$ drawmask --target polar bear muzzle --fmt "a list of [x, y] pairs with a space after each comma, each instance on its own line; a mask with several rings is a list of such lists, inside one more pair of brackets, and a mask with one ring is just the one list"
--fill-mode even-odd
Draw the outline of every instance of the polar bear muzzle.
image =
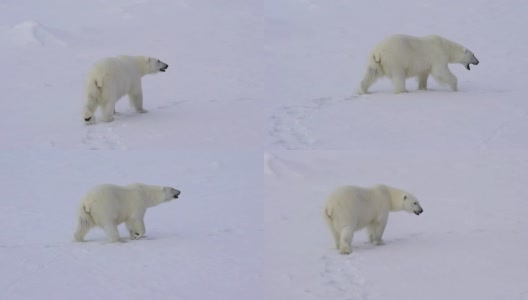
[[168, 67], [168, 64], [164, 63], [160, 61], [160, 62], [162, 65], [161, 69], [160, 67], [160, 72], [165, 72]]
[[416, 215], [421, 215], [419, 214], [423, 213], [423, 210], [419, 205], [418, 208], [413, 211]]
[[469, 70], [470, 70], [470, 64], [478, 65], [479, 63], [478, 59], [476, 62], [477, 63], [469, 63], [466, 65], [466, 69]]
[[476, 58], [474, 54], [472, 54], [470, 60], [470, 62], [466, 64], [466, 69], [469, 70], [470, 70], [470, 64], [478, 65], [479, 64], [479, 60]]
[[175, 190], [173, 198], [174, 197], [176, 200], [178, 198], [181, 193], [181, 191], [177, 190]]

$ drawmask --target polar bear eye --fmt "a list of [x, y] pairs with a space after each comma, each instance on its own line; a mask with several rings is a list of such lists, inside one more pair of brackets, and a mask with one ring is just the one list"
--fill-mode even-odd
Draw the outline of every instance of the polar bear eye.
[[417, 203], [418, 202], [414, 202], [413, 205], [416, 205]]
[[405, 194], [403, 199], [406, 200], [407, 198], [407, 196]]

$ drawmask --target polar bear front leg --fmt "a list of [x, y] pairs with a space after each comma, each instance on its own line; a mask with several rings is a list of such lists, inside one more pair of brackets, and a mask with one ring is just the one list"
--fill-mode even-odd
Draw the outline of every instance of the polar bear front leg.
[[439, 67], [438, 67], [432, 70], [432, 76], [440, 83], [449, 85], [452, 91], [457, 91], [457, 78], [449, 69], [447, 65]]
[[367, 231], [369, 239], [369, 242], [373, 244], [374, 242], [375, 237], [375, 233], [377, 225], [375, 222], [373, 222], [367, 226]]
[[428, 73], [424, 73], [422, 74], [421, 74], [417, 77], [418, 85], [419, 90], [427, 90], [427, 82], [429, 74]]
[[142, 239], [140, 238], [144, 237], [145, 231], [145, 226], [143, 221], [136, 220], [132, 219], [131, 219], [126, 222], [126, 226], [129, 232], [130, 239], [135, 240]]
[[143, 108], [143, 100], [142, 91], [141, 87], [140, 87], [130, 93], [129, 94], [129, 98], [131, 106], [139, 113], [145, 113], [148, 111]]
[[382, 237], [384, 230], [386, 226], [386, 221], [374, 221], [366, 227], [369, 235], [369, 242], [375, 245], [379, 245], [383, 244]]
[[130, 239], [136, 239], [136, 236], [139, 235], [139, 234], [136, 235], [135, 224], [135, 220], [131, 219], [129, 219], [125, 222], [126, 226], [127, 230], [128, 230]]
[[126, 226], [129, 232], [130, 236], [130, 238], [136, 240], [141, 238], [144, 236], [145, 232], [144, 218], [145, 210], [140, 210], [133, 213], [133, 214], [126, 222]]

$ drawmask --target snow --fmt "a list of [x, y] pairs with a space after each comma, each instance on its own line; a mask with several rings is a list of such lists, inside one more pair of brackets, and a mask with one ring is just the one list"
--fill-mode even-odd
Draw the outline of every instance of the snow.
[[[0, 2], [0, 55], [3, 114], [0, 123], [0, 177], [4, 193], [0, 214], [0, 299], [90, 299], [94, 298], [205, 299], [528, 299], [528, 257], [524, 253], [528, 245], [525, 183], [528, 177], [528, 106], [525, 94], [528, 43], [525, 38], [527, 3], [513, 0], [495, 1], [468, 0], [450, 4], [440, 0], [354, 1], [273, 0], [269, 1], [153, 0], [73, 1], [8, 0]], [[468, 71], [460, 64], [449, 67], [459, 79], [459, 93], [429, 79], [429, 91], [417, 91], [414, 80], [407, 80], [407, 94], [394, 95], [388, 79], [374, 83], [368, 96], [355, 94], [365, 71], [368, 52], [378, 41], [395, 32], [414, 35], [439, 34], [467, 46], [482, 63]], [[170, 185], [183, 191], [179, 200], [148, 210], [146, 239], [117, 244], [107, 243], [101, 229], [90, 232], [85, 243], [72, 243], [77, 205], [86, 191], [99, 183], [127, 184], [133, 182]], [[321, 213], [325, 199], [334, 188], [346, 184], [370, 186], [381, 182], [414, 192], [421, 202], [425, 213], [417, 217], [402, 212], [391, 214], [382, 246], [370, 246], [362, 232], [355, 235], [352, 255], [344, 256], [337, 253]], [[118, 103], [116, 121], [85, 126], [81, 117], [85, 74], [97, 59], [121, 54], [154, 56], [170, 64], [167, 72], [143, 78], [144, 105], [148, 114], [136, 114], [124, 98]]]

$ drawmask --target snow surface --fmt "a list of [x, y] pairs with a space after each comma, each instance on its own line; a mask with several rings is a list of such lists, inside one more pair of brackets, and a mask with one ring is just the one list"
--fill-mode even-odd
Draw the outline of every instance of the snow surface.
[[[262, 299], [336, 300], [393, 299], [528, 299], [527, 213], [528, 149], [528, 105], [526, 99], [528, 2], [515, 0], [493, 1], [383, 0], [333, 1], [297, 0], [120, 0], [69, 1], [5, 0], [0, 2], [0, 55], [3, 115], [0, 121], [0, 179], [4, 193], [0, 211], [0, 299]], [[439, 34], [469, 47], [482, 62], [468, 71], [461, 65], [450, 66], [460, 83], [457, 94], [429, 79], [430, 91], [417, 91], [414, 80], [407, 81], [408, 94], [392, 95], [390, 81], [382, 80], [372, 86], [370, 95], [357, 96], [356, 90], [364, 72], [369, 51], [378, 41], [395, 32], [414, 35]], [[78, 203], [87, 190], [98, 183], [127, 184], [131, 182], [171, 185], [183, 191], [179, 200], [152, 209], [146, 214], [147, 238], [120, 244], [108, 244], [101, 230], [91, 231], [87, 243], [71, 243]], [[332, 190], [343, 184], [371, 185], [380, 182], [413, 191], [423, 204], [424, 213], [418, 217], [402, 213], [391, 214], [382, 246], [368, 246], [364, 232], [355, 235], [352, 255], [338, 255], [321, 214], [325, 199]], [[83, 85], [88, 70], [97, 59], [121, 54], [150, 55], [169, 63], [168, 72], [143, 78], [144, 105], [148, 114], [136, 114], [124, 98], [118, 104], [115, 122], [84, 126], [82, 120]]]

